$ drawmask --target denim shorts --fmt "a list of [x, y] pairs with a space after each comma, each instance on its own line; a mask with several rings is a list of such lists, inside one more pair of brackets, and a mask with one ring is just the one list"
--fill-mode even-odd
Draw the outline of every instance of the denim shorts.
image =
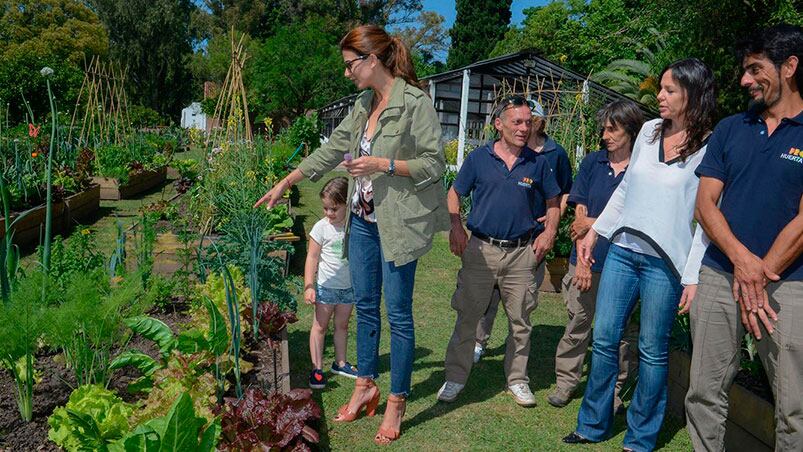
[[317, 286], [316, 291], [316, 303], [327, 304], [325, 305], [348, 304], [354, 304], [355, 300], [354, 293], [352, 288], [342, 289], [328, 288], [321, 286]]

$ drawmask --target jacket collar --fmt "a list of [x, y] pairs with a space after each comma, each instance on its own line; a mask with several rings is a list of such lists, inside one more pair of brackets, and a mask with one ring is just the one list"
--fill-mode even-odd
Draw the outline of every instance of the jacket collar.
[[[404, 105], [404, 94], [407, 84], [402, 78], [396, 77], [394, 80], [387, 106], [385, 110], [390, 114], [394, 114], [396, 109], [403, 109]], [[370, 109], [375, 94], [373, 90], [366, 90], [361, 97], [362, 98], [360, 115], [367, 115]]]

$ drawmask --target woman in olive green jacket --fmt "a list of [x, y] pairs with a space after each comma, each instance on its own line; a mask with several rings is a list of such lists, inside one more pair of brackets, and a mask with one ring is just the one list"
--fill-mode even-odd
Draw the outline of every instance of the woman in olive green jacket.
[[271, 208], [285, 191], [305, 177], [315, 181], [342, 162], [351, 177], [349, 191], [350, 211], [344, 255], [349, 259], [357, 313], [357, 334], [358, 378], [350, 402], [339, 409], [335, 421], [354, 421], [364, 407], [368, 415], [373, 415], [380, 398], [374, 379], [378, 377], [378, 350], [380, 334], [380, 301], [383, 286], [391, 334], [391, 386], [384, 418], [375, 440], [378, 444], [387, 444], [399, 437], [401, 421], [410, 389], [415, 346], [412, 310], [412, 297], [417, 259], [430, 250], [434, 233], [450, 228], [441, 178], [446, 166], [440, 142], [441, 128], [430, 98], [419, 88], [409, 52], [401, 41], [375, 26], [368, 25], [352, 29], [340, 43], [346, 75], [360, 89], [366, 89], [357, 99], [352, 110], [333, 132], [328, 142], [302, 162], [299, 167], [269, 191], [256, 205], [266, 203]]

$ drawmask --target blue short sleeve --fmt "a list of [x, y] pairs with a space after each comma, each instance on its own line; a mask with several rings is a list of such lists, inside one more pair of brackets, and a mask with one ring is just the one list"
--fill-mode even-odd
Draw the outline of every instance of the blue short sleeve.
[[588, 205], [588, 196], [591, 173], [593, 163], [592, 160], [594, 155], [593, 153], [586, 156], [582, 161], [571, 189], [568, 199], [568, 204], [575, 206], [578, 204]]
[[472, 152], [464, 161], [452, 186], [459, 196], [467, 196], [472, 190], [474, 186], [476, 178], [476, 166], [474, 152]]
[[541, 181], [545, 200], [547, 200], [556, 197], [562, 193], [559, 185], [555, 178], [554, 173], [544, 159], [539, 159], [541, 166], [540, 172], [541, 176]]
[[712, 177], [724, 182], [727, 175], [725, 157], [725, 149], [723, 137], [727, 136], [728, 132], [725, 121], [721, 121], [715, 128], [707, 143], [706, 153], [702, 160], [696, 169], [695, 174], [699, 177]]
[[554, 169], [554, 175], [557, 183], [561, 191], [560, 194], [566, 194], [570, 193], [572, 186], [572, 173], [571, 164], [567, 153], [563, 147], [557, 144], [557, 150], [558, 156], [556, 166]]

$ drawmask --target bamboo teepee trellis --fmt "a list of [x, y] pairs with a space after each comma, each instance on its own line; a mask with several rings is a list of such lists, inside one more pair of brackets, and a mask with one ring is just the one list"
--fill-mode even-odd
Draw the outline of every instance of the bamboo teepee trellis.
[[99, 57], [94, 56], [86, 69], [84, 77], [73, 114], [68, 139], [72, 140], [73, 132], [76, 128], [76, 120], [82, 121], [77, 143], [78, 147], [109, 143], [122, 144], [130, 132], [130, 122], [128, 112], [128, 104], [125, 86], [128, 71], [112, 63], [103, 62]]
[[246, 90], [243, 83], [243, 68], [248, 57], [243, 45], [245, 34], [241, 35], [237, 42], [232, 29], [231, 38], [231, 62], [226, 77], [220, 90], [213, 117], [220, 126], [213, 129], [209, 136], [213, 148], [219, 147], [224, 148], [233, 143], [244, 143], [250, 147], [252, 143], [252, 135]]
[[[542, 106], [547, 119], [548, 133], [567, 150], [573, 165], [577, 165], [584, 154], [594, 150], [598, 144], [598, 128], [593, 113], [599, 106], [592, 106], [589, 102], [588, 90], [584, 83], [568, 83], [563, 80], [553, 76], [549, 79], [542, 76], [517, 79], [510, 81], [504, 79], [494, 92], [496, 102], [511, 94], [520, 94], [529, 99], [537, 100]], [[485, 128], [486, 135], [485, 140], [490, 139], [489, 133], [494, 129], [490, 126]], [[494, 103], [492, 112], [496, 110], [498, 104]], [[493, 118], [489, 116], [488, 120], [492, 122]]]

